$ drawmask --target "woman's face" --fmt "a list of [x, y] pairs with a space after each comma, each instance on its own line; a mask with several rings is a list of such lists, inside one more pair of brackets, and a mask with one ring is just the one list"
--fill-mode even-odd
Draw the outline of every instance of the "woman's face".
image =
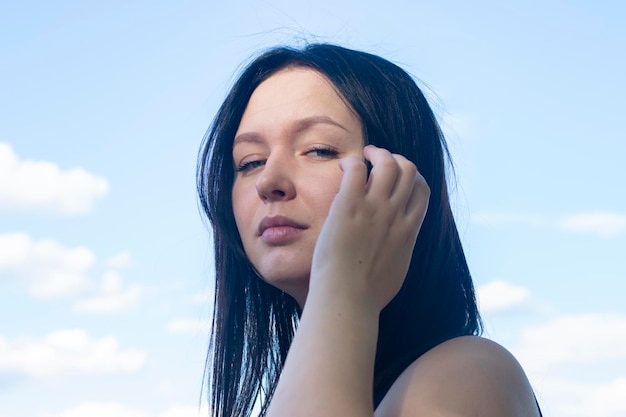
[[338, 191], [342, 176], [338, 162], [340, 158], [351, 155], [362, 158], [363, 139], [360, 121], [342, 99], [324, 76], [311, 69], [297, 67], [282, 69], [260, 84], [253, 93], [241, 120], [233, 145], [233, 159], [236, 171], [232, 194], [234, 216], [246, 254], [264, 280], [291, 295], [303, 306], [308, 290], [308, 283], [315, 244], [334, 197]]

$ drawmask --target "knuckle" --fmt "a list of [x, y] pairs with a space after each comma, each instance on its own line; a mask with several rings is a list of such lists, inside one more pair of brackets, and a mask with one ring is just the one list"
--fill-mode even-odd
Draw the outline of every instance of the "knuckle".
[[398, 163], [392, 156], [382, 159], [380, 163], [383, 169], [398, 169]]
[[420, 191], [422, 193], [428, 196], [430, 195], [431, 191], [430, 187], [424, 177], [423, 177], [416, 168], [415, 179], [415, 183], [414, 187]]
[[421, 181], [419, 181], [420, 187], [425, 196], [429, 197], [431, 193], [431, 190], [429, 186], [422, 176], [421, 178]]
[[367, 172], [367, 168], [364, 162], [358, 159], [359, 158], [355, 158], [351, 161], [352, 165], [352, 168], [355, 172], [359, 174], [363, 174]]
[[403, 159], [405, 160], [400, 161], [400, 165], [403, 171], [410, 175], [415, 176], [417, 176], [418, 172], [417, 168], [414, 163], [407, 159]]

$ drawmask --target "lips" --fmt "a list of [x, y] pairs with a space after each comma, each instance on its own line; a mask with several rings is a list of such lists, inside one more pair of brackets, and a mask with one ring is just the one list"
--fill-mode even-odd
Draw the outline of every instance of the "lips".
[[265, 217], [259, 225], [258, 232], [259, 237], [267, 244], [274, 245], [281, 245], [286, 244], [298, 237], [302, 232], [309, 227], [287, 217], [281, 216], [274, 216], [272, 217]]
[[307, 226], [297, 222], [287, 217], [281, 216], [274, 216], [272, 217], [267, 217], [263, 218], [259, 225], [258, 232], [259, 236], [263, 235], [265, 231], [271, 228], [286, 227], [294, 228], [303, 230], [308, 228]]

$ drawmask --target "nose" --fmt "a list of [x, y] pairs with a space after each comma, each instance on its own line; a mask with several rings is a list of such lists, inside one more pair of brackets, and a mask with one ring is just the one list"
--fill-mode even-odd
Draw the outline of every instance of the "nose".
[[257, 176], [256, 187], [259, 197], [266, 203], [278, 201], [287, 201], [292, 199], [296, 196], [296, 191], [291, 170], [288, 167], [288, 161], [270, 157], [265, 163], [262, 172]]

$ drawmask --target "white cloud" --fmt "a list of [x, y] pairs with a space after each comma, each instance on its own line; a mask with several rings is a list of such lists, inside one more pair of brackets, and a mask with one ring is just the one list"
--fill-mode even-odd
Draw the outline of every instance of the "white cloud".
[[626, 403], [623, 398], [626, 392], [626, 376], [614, 380], [606, 384], [597, 385], [591, 389], [588, 396], [583, 396], [583, 407], [586, 411], [584, 415], [589, 416], [594, 415], [598, 416], [617, 417], [622, 417], [626, 415]]
[[530, 297], [530, 292], [527, 288], [511, 284], [503, 280], [496, 280], [478, 287], [477, 290], [477, 296], [481, 312], [486, 313], [498, 313], [518, 309], [526, 305]]
[[545, 323], [524, 329], [522, 333], [521, 344], [515, 351], [517, 357], [528, 367], [538, 372], [550, 371], [559, 365], [585, 364], [622, 358], [626, 358], [626, 316], [617, 314], [581, 314], [573, 315], [559, 316]]
[[158, 417], [197, 417], [202, 416], [206, 417], [210, 415], [206, 406], [200, 407], [196, 406], [182, 405], [175, 404], [162, 413], [158, 414]]
[[108, 314], [124, 312], [129, 310], [138, 305], [141, 299], [142, 291], [141, 286], [134, 284], [123, 289], [121, 276], [115, 271], [107, 271], [104, 275], [99, 293], [94, 296], [83, 298], [75, 302], [72, 310], [77, 313], [99, 313]]
[[611, 237], [626, 233], [626, 215], [607, 212], [593, 212], [589, 213], [583, 213], [571, 215], [564, 218], [560, 223], [560, 227], [564, 230], [583, 233], [590, 233], [605, 237]]
[[535, 386], [537, 397], [540, 405], [545, 416], [566, 417], [623, 417], [626, 413], [626, 403], [623, 399], [626, 391], [626, 377], [620, 377], [604, 382], [593, 383], [587, 382], [583, 379], [576, 380], [572, 379], [552, 378], [545, 380]]
[[116, 254], [107, 260], [107, 265], [109, 268], [122, 269], [127, 268], [132, 265], [132, 260], [131, 255], [129, 251], [124, 251]]
[[[72, 295], [83, 294], [88, 290], [92, 291], [92, 295], [78, 300], [74, 305], [74, 311], [81, 313], [115, 313], [127, 311], [139, 304], [142, 293], [142, 287], [136, 284], [123, 287], [121, 275], [113, 269], [104, 273], [100, 288], [94, 288], [93, 282], [86, 276], [95, 263], [97, 257], [89, 249], [82, 247], [68, 248], [51, 239], [34, 239], [25, 233], [18, 233], [0, 234], [0, 279], [27, 286], [29, 294], [37, 298], [49, 298]], [[119, 266], [128, 265], [131, 256], [126, 252], [122, 252], [109, 259], [107, 264]]]
[[558, 316], [548, 321], [522, 330], [519, 345], [511, 349], [526, 371], [534, 388], [545, 415], [560, 417], [621, 417], [626, 415], [626, 404], [623, 400], [626, 389], [626, 351], [626, 315], [614, 314], [578, 314]]
[[494, 212], [480, 212], [474, 214], [471, 216], [472, 222], [479, 224], [483, 224], [497, 226], [515, 224], [531, 226], [540, 226], [543, 222], [541, 217], [537, 215], [525, 213], [501, 212], [502, 213]]
[[120, 403], [112, 402], [86, 402], [56, 414], [45, 414], [43, 417], [137, 417], [211, 417], [205, 404], [201, 407], [190, 405], [175, 404], [171, 406], [164, 411], [159, 413], [153, 413], [138, 409], [126, 406]]
[[[550, 220], [550, 223], [555, 222], [557, 227], [562, 230], [579, 233], [586, 233], [595, 234], [602, 237], [611, 237], [626, 234], [626, 215], [602, 211], [574, 214], [566, 216], [559, 220]], [[504, 212], [492, 212], [486, 211], [472, 214], [471, 219], [473, 223], [495, 226], [514, 225], [523, 225], [536, 227], [546, 224], [546, 219], [538, 215], [526, 213]]]
[[118, 272], [112, 270], [106, 272], [103, 276], [101, 287], [101, 291], [105, 294], [113, 294], [121, 291], [122, 287], [122, 278]]
[[27, 337], [19, 337], [12, 341], [0, 337], [0, 372], [12, 372], [37, 377], [45, 377], [72, 374], [107, 374], [136, 372], [144, 363], [146, 359], [146, 354], [136, 349], [120, 349], [117, 339], [113, 337], [105, 337], [93, 340], [85, 331], [79, 329], [57, 330], [49, 334], [41, 340], [37, 340]]
[[74, 168], [64, 171], [51, 162], [22, 160], [15, 154], [9, 144], [0, 142], [0, 206], [12, 209], [22, 209], [43, 208], [67, 214], [78, 214], [90, 211], [95, 200], [105, 195], [109, 189], [108, 183], [104, 178], [96, 176], [81, 168]]
[[92, 267], [95, 261], [95, 255], [88, 249], [83, 247], [69, 248], [65, 247], [51, 239], [43, 239], [35, 240], [25, 233], [19, 233], [0, 234], [0, 277], [11, 280], [23, 280], [27, 283], [30, 294], [38, 298], [47, 298], [74, 294], [84, 289], [87, 284], [86, 272]]
[[138, 285], [132, 285], [125, 289], [117, 293], [107, 294], [85, 298], [79, 300], [74, 304], [73, 311], [77, 313], [99, 313], [108, 314], [125, 312], [137, 306], [141, 298], [141, 287]]
[[186, 318], [171, 319], [167, 324], [167, 329], [169, 333], [174, 334], [190, 334], [195, 335], [204, 333], [205, 334], [209, 333], [210, 327], [210, 320], [202, 320]]
[[140, 410], [131, 408], [119, 403], [86, 402], [66, 410], [58, 414], [47, 414], [43, 417], [113, 417], [153, 417], [153, 414]]

